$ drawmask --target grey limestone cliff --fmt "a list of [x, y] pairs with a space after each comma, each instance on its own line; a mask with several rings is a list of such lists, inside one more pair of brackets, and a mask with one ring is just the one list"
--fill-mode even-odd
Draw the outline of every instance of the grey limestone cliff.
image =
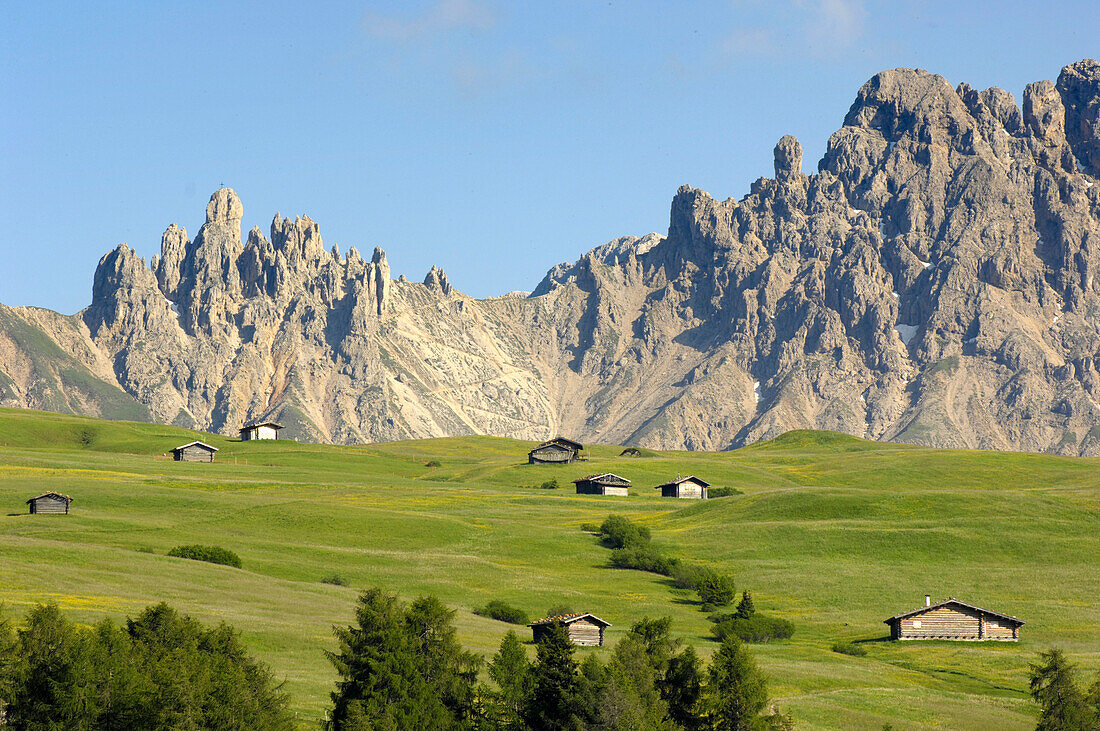
[[[9, 322], [41, 328], [51, 342], [65, 341], [83, 368], [159, 420], [233, 433], [240, 422], [262, 416], [286, 421], [297, 438], [345, 442], [481, 433], [538, 439], [560, 432], [588, 441], [690, 449], [727, 449], [794, 428], [831, 429], [869, 438], [945, 446], [1100, 454], [1100, 284], [1100, 64], [1088, 59], [1063, 68], [1057, 81], [1029, 84], [1020, 105], [1002, 89], [976, 90], [922, 70], [900, 69], [879, 73], [863, 86], [814, 173], [805, 175], [799, 141], [784, 135], [774, 149], [774, 177], [758, 179], [742, 199], [717, 200], [704, 191], [682, 186], [672, 202], [668, 233], [617, 239], [550, 270], [531, 295], [474, 300], [455, 289], [441, 269], [433, 268], [421, 283], [392, 278], [384, 252], [326, 249], [312, 219], [274, 217], [267, 236], [257, 227], [241, 238], [242, 204], [232, 190], [216, 191], [195, 239], [173, 224], [149, 266], [124, 244], [105, 256], [96, 271], [92, 305], [73, 319], [15, 309], [0, 312], [0, 349], [19, 353]], [[0, 404], [42, 406], [23, 378], [0, 368]]]

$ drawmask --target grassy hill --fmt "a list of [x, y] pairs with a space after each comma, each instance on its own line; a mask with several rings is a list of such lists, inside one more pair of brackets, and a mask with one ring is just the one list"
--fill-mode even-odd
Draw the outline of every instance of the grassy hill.
[[[1035, 455], [935, 450], [865, 441], [832, 433], [798, 432], [730, 453], [650, 453], [638, 458], [618, 457], [621, 447], [593, 446], [589, 464], [531, 467], [524, 463], [529, 443], [482, 436], [344, 447], [281, 442], [240, 442], [163, 425], [104, 421], [18, 410], [0, 410], [0, 600], [19, 615], [33, 602], [53, 601], [83, 622], [133, 614], [162, 599], [203, 620], [225, 619], [243, 631], [246, 641], [286, 682], [303, 725], [321, 717], [334, 676], [320, 651], [333, 647], [331, 624], [349, 622], [357, 591], [378, 583], [408, 598], [431, 591], [457, 610], [462, 642], [485, 655], [492, 653], [509, 626], [471, 614], [471, 608], [499, 597], [536, 615], [561, 602], [611, 621], [610, 642], [641, 616], [673, 616], [674, 631], [710, 655], [709, 623], [689, 593], [677, 590], [660, 576], [608, 568], [608, 552], [580, 527], [616, 511], [648, 526], [668, 553], [721, 568], [754, 593], [757, 608], [795, 622], [794, 639], [753, 647], [779, 704], [793, 712], [800, 728], [849, 727], [1034, 727], [1035, 714], [1026, 695], [1027, 666], [1039, 650], [1058, 645], [1091, 674], [1100, 666], [1100, 460]], [[935, 601], [951, 595], [1026, 620], [1019, 644], [887, 643], [885, 617], [919, 606], [927, 592]], [[652, 487], [679, 473], [693, 473], [744, 494], [691, 504], [659, 498]], [[568, 481], [593, 471], [613, 471], [634, 481], [630, 498], [576, 496]], [[166, 551], [185, 542], [218, 545], [239, 553], [243, 570], [166, 557]], [[71, 516], [27, 516], [23, 500], [50, 489], [75, 497]], [[197, 437], [220, 448], [216, 464], [175, 463], [165, 456], [172, 447]], [[867, 640], [867, 657], [842, 656], [829, 650], [836, 639]], [[349, 588], [320, 583], [334, 573], [349, 579]], [[564, 487], [553, 491], [536, 487], [553, 477]]]

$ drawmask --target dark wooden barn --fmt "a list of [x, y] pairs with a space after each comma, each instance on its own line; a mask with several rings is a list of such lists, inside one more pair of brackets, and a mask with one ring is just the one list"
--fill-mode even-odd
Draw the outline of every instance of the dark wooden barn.
[[629, 479], [610, 473], [592, 475], [573, 481], [576, 485], [576, 494], [582, 494], [628, 496], [631, 483]]
[[68, 514], [70, 503], [74, 500], [70, 497], [56, 492], [48, 492], [27, 500], [30, 514]]
[[215, 454], [219, 449], [199, 441], [195, 441], [172, 449], [173, 457], [177, 461], [213, 462]]
[[572, 463], [582, 458], [583, 444], [561, 437], [557, 437], [539, 445], [529, 452], [529, 464], [561, 464]]
[[884, 621], [891, 627], [891, 638], [895, 640], [913, 640], [926, 639], [978, 641], [1018, 641], [1019, 628], [1025, 623], [1014, 617], [982, 608], [951, 598], [933, 605], [926, 595], [924, 607], [897, 615]]
[[578, 613], [576, 614], [559, 615], [541, 619], [528, 625], [533, 629], [533, 639], [537, 644], [545, 635], [552, 625], [563, 625], [567, 628], [570, 639], [574, 645], [597, 646], [603, 646], [605, 628], [612, 625], [590, 613]]
[[707, 499], [710, 483], [692, 475], [688, 475], [658, 486], [654, 489], [662, 490], [662, 497], [666, 497], [686, 499]]
[[239, 429], [240, 439], [244, 441], [268, 439], [278, 439], [278, 431], [285, 427], [277, 423], [268, 421], [270, 422], [255, 422], [247, 424]]

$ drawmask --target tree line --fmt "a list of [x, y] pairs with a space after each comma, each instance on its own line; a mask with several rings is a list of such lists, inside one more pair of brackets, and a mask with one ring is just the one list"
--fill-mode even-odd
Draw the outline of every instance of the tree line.
[[406, 604], [377, 587], [364, 592], [358, 600], [354, 624], [337, 629], [338, 649], [327, 654], [341, 677], [332, 695], [333, 709], [326, 726], [331, 731], [375, 731], [417, 728], [500, 731], [516, 729], [543, 731], [622, 730], [635, 729], [711, 731], [794, 728], [790, 717], [769, 707], [766, 679], [737, 637], [727, 638], [706, 666], [692, 648], [671, 636], [671, 618], [645, 619], [635, 623], [611, 651], [606, 663], [591, 653], [579, 662], [565, 625], [553, 625], [537, 645], [533, 662], [515, 632], [509, 631], [486, 667], [489, 684], [478, 680], [482, 659], [460, 647], [453, 622], [454, 612], [430, 595]]
[[286, 695], [267, 667], [250, 656], [236, 630], [223, 623], [209, 628], [163, 604], [149, 607], [122, 626], [106, 619], [91, 627], [78, 626], [63, 615], [56, 605], [40, 605], [30, 610], [17, 632], [8, 618], [0, 618], [0, 725], [23, 731], [89, 730], [93, 729], [147, 731], [176, 728], [181, 731], [267, 729], [278, 731], [295, 727]]

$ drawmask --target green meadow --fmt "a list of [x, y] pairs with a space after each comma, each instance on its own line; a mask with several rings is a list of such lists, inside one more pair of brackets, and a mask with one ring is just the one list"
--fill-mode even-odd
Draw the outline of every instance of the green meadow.
[[[588, 464], [526, 466], [527, 441], [472, 436], [341, 448], [284, 441], [242, 442], [161, 425], [103, 421], [20, 410], [0, 410], [0, 600], [17, 619], [36, 602], [55, 602], [79, 622], [125, 618], [162, 599], [204, 621], [227, 620], [285, 683], [303, 728], [322, 717], [335, 676], [321, 651], [333, 648], [332, 624], [349, 622], [358, 591], [378, 584], [409, 599], [431, 592], [453, 607], [463, 644], [488, 657], [510, 626], [474, 615], [472, 608], [500, 598], [537, 616], [558, 603], [611, 621], [612, 644], [637, 618], [670, 615], [675, 632], [707, 656], [715, 649], [709, 622], [692, 595], [656, 575], [609, 568], [607, 550], [581, 528], [615, 512], [647, 525], [668, 554], [716, 567], [753, 593], [757, 610], [792, 620], [797, 633], [787, 641], [752, 646], [778, 706], [793, 713], [799, 728], [1034, 728], [1036, 713], [1027, 695], [1027, 668], [1040, 650], [1058, 645], [1091, 677], [1100, 669], [1100, 460], [1011, 453], [931, 450], [819, 432], [793, 432], [775, 440], [727, 453], [659, 452], [636, 458], [620, 457], [620, 446], [592, 446]], [[886, 642], [885, 617], [921, 606], [925, 593], [936, 601], [951, 596], [1026, 620], [1019, 643]], [[743, 494], [700, 502], [665, 500], [652, 487], [678, 474], [693, 474]], [[630, 498], [574, 495], [570, 481], [587, 473], [612, 471], [633, 480]], [[222, 546], [241, 555], [242, 570], [165, 556], [173, 546], [194, 543]], [[70, 516], [28, 516], [24, 500], [47, 490], [74, 497]], [[172, 447], [198, 438], [220, 448], [215, 464], [177, 463], [165, 455]], [[864, 641], [869, 654], [857, 658], [830, 651], [836, 640]], [[334, 573], [347, 579], [347, 588], [320, 582]], [[537, 487], [552, 478], [563, 486], [552, 490]]]

